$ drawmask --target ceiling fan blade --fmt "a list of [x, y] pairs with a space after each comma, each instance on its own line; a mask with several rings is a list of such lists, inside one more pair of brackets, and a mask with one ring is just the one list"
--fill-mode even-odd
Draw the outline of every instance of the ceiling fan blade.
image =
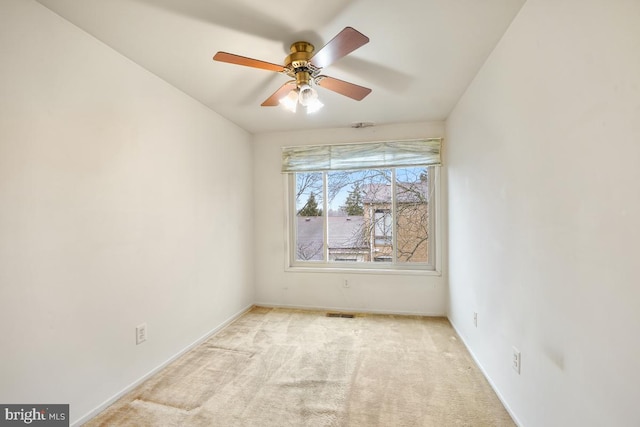
[[368, 95], [372, 90], [368, 88], [334, 78], [320, 75], [316, 80], [317, 85], [353, 99], [359, 101]]
[[250, 58], [237, 55], [225, 52], [217, 52], [213, 58], [214, 60], [233, 64], [262, 69], [271, 71], [280, 72], [285, 71], [283, 66], [267, 62]]
[[275, 106], [279, 105], [279, 101], [285, 96], [292, 90], [296, 88], [296, 84], [294, 80], [287, 82], [283, 85], [275, 92], [260, 105], [263, 106]]
[[346, 27], [316, 53], [310, 60], [312, 64], [319, 68], [323, 68], [329, 65], [360, 47], [369, 42], [369, 38], [351, 27]]

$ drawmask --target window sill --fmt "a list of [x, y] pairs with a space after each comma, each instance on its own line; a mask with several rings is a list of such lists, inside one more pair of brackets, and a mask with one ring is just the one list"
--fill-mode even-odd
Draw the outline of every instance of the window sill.
[[366, 274], [389, 275], [409, 275], [432, 276], [438, 277], [442, 276], [442, 272], [437, 270], [429, 269], [394, 268], [391, 267], [387, 268], [361, 267], [347, 266], [341, 267], [325, 264], [315, 266], [302, 266], [298, 265], [285, 267], [285, 272], [302, 273], [317, 273]]

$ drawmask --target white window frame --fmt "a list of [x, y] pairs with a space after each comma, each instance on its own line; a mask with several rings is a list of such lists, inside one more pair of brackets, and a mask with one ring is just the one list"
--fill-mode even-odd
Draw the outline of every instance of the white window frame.
[[[328, 261], [327, 256], [327, 242], [328, 233], [327, 226], [328, 220], [326, 214], [328, 210], [326, 173], [323, 173], [323, 217], [324, 224], [323, 241], [324, 261], [308, 261], [296, 260], [295, 242], [296, 236], [295, 228], [297, 215], [294, 196], [296, 192], [295, 174], [284, 174], [286, 217], [285, 237], [286, 247], [286, 258], [285, 271], [298, 272], [337, 272], [360, 273], [416, 274], [441, 276], [442, 266], [442, 232], [441, 209], [441, 166], [432, 166], [433, 174], [433, 183], [431, 187], [434, 192], [430, 195], [429, 214], [431, 219], [429, 245], [430, 263], [397, 263], [395, 258], [392, 263], [368, 262]], [[392, 218], [395, 218], [395, 211], [396, 198], [394, 193], [393, 199]], [[392, 235], [396, 236], [396, 223], [395, 219], [391, 222], [393, 227]], [[391, 168], [393, 172], [395, 183], [395, 168]], [[395, 257], [396, 249], [394, 245], [394, 259]]]

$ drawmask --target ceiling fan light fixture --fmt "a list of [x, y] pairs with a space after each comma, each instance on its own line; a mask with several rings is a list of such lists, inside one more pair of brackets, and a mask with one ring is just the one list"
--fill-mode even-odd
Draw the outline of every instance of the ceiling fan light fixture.
[[307, 84], [300, 86], [299, 91], [299, 100], [300, 104], [306, 107], [315, 101], [318, 97], [317, 91]]
[[267, 107], [280, 105], [292, 112], [296, 111], [298, 102], [306, 108], [309, 114], [318, 111], [323, 105], [317, 98], [317, 93], [313, 85], [317, 85], [344, 96], [360, 101], [370, 93], [371, 89], [324, 75], [319, 74], [322, 69], [354, 51], [369, 42], [369, 38], [351, 27], [346, 27], [332, 39], [317, 51], [311, 43], [304, 41], [295, 42], [290, 47], [290, 55], [285, 58], [285, 64], [281, 65], [220, 51], [215, 54], [213, 60], [280, 73], [295, 79], [284, 84], [263, 102], [260, 106]]
[[320, 110], [324, 105], [317, 97], [315, 99], [311, 100], [307, 106], [306, 105], [306, 110], [307, 114], [311, 114], [316, 112]]
[[318, 99], [318, 95], [317, 91], [308, 84], [300, 85], [299, 92], [299, 102], [302, 106], [306, 107], [307, 114], [311, 114], [316, 112], [321, 109], [325, 105]]
[[297, 89], [292, 89], [285, 97], [281, 98], [279, 102], [282, 107], [286, 110], [294, 113], [296, 112], [299, 95]]

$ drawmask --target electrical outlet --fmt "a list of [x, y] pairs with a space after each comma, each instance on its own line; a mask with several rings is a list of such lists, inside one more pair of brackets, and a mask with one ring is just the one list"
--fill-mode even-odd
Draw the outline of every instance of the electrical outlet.
[[146, 341], [147, 339], [147, 327], [146, 323], [145, 323], [138, 325], [136, 328], [136, 345], [138, 345]]
[[521, 366], [521, 354], [519, 350], [514, 347], [512, 347], [513, 353], [512, 364], [512, 368], [519, 374], [520, 374]]
[[347, 279], [345, 279], [343, 285], [344, 288], [349, 288], [350, 286], [350, 285]]
[[479, 313], [475, 312], [473, 314], [473, 319], [474, 327], [476, 327], [477, 329], [478, 321], [478, 314]]

